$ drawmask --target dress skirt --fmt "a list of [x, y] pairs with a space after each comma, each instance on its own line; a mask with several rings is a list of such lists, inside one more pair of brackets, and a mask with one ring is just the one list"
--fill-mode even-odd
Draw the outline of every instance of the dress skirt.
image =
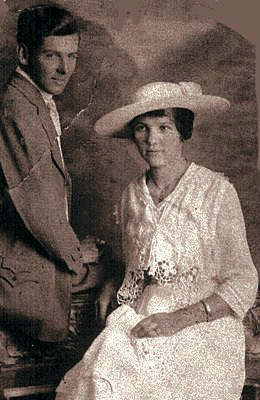
[[[174, 289], [171, 284], [163, 286], [156, 285], [150, 287], [145, 291], [142, 301], [135, 309], [127, 305], [122, 305], [113, 312], [108, 318], [106, 327], [96, 339], [78, 364], [67, 373], [57, 389], [57, 400], [187, 400], [239, 400], [244, 385], [245, 373], [244, 357], [245, 351], [243, 326], [241, 320], [232, 316], [219, 319], [209, 323], [201, 323], [187, 328], [171, 336], [166, 337], [146, 338], [138, 339], [131, 337], [130, 332], [131, 328], [148, 315], [158, 312], [174, 311], [171, 293]], [[160, 298], [165, 300], [158, 302], [158, 292]]]

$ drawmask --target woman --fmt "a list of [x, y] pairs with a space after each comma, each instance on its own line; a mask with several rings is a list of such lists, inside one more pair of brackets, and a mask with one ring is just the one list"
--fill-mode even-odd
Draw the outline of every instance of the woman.
[[234, 188], [223, 175], [187, 161], [183, 154], [183, 142], [191, 137], [194, 115], [223, 112], [229, 108], [229, 101], [219, 97], [202, 95], [201, 86], [193, 82], [169, 83], [158, 82], [143, 86], [136, 93], [131, 103], [104, 116], [96, 123], [95, 128], [98, 133], [112, 136], [121, 131], [127, 137], [132, 137], [141, 155], [149, 166], [149, 170], [129, 184], [122, 196], [122, 227], [126, 272], [124, 281], [117, 295], [120, 306], [108, 318], [106, 327], [89, 349], [80, 363], [66, 375], [58, 389], [59, 399], [81, 400], [85, 399], [142, 400], [188, 400], [192, 399], [239, 400], [244, 382], [244, 336], [242, 319], [254, 301], [257, 288], [257, 274], [250, 255], [240, 204]]

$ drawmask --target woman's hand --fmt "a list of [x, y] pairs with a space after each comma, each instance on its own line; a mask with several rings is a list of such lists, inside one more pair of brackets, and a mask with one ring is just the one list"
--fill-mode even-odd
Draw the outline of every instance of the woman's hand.
[[139, 322], [131, 331], [131, 335], [136, 338], [141, 338], [163, 336], [170, 336], [190, 326], [200, 323], [210, 322], [222, 317], [227, 316], [234, 315], [233, 311], [227, 303], [217, 294], [214, 293], [205, 299], [204, 299], [208, 304], [211, 310], [210, 321], [202, 301], [197, 303], [180, 309], [174, 312], [153, 314]]
[[187, 314], [186, 309], [181, 309], [175, 312], [153, 314], [139, 322], [131, 331], [131, 335], [136, 338], [144, 338], [162, 336], [171, 336], [190, 325], [186, 321]]

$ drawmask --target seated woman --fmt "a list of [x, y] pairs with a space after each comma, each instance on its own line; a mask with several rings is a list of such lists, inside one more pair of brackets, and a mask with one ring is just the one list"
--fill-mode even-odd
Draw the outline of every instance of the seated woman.
[[96, 123], [95, 128], [98, 133], [115, 137], [119, 131], [134, 140], [139, 152], [149, 166], [148, 171], [130, 183], [123, 193], [121, 206], [123, 243], [126, 271], [124, 281], [117, 294], [118, 302], [122, 305], [108, 316], [106, 327], [96, 339], [83, 358], [65, 377], [57, 389], [57, 399], [80, 400], [162, 400], [203, 400], [240, 400], [245, 374], [244, 360], [245, 343], [242, 319], [254, 301], [257, 289], [257, 274], [250, 255], [241, 208], [235, 189], [223, 175], [186, 160], [183, 154], [183, 142], [191, 137], [194, 115], [225, 112], [229, 107], [227, 99], [202, 94], [201, 86], [192, 82], [169, 83], [159, 82], [143, 86], [136, 93], [131, 103], [104, 116]]

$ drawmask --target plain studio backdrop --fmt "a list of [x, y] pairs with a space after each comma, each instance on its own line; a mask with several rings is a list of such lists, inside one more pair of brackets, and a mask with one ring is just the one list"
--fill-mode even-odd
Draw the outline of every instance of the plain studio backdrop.
[[[55, 3], [65, 6], [79, 18], [82, 34], [77, 70], [63, 95], [56, 99], [62, 120], [64, 156], [73, 180], [73, 210], [72, 221], [74, 228], [81, 238], [90, 233], [106, 240], [112, 247], [116, 258], [121, 259], [121, 250], [117, 211], [117, 205], [123, 189], [133, 177], [147, 168], [132, 144], [122, 139], [102, 139], [93, 132], [93, 125], [97, 118], [125, 102], [137, 85], [155, 81], [195, 81], [202, 85], [204, 93], [225, 96], [232, 104], [230, 111], [217, 120], [207, 119], [196, 123], [193, 137], [185, 146], [185, 153], [188, 158], [215, 170], [225, 173], [238, 191], [245, 218], [249, 244], [256, 267], [260, 271], [260, 242], [259, 238], [260, 190], [254, 184], [252, 178], [257, 166], [257, 135], [256, 54], [260, 45], [258, 41], [257, 1], [227, 0], [196, 1], [192, 0], [141, 0], [137, 1], [117, 0], [63, 0]], [[15, 49], [15, 34], [17, 18], [20, 10], [28, 6], [47, 1], [0, 0], [1, 23], [0, 28], [0, 53], [1, 89], [17, 64]]]

